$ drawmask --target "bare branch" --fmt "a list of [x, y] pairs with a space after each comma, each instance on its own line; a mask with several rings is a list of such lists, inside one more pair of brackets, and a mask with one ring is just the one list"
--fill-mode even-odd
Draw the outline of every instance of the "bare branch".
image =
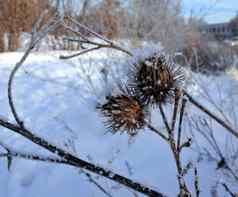
[[0, 153], [0, 157], [13, 157], [29, 160], [39, 161], [52, 163], [63, 164], [67, 164], [67, 162], [61, 159], [51, 157], [47, 157], [39, 155], [25, 153], [9, 151], [10, 152], [4, 153]]
[[175, 127], [177, 115], [179, 102], [181, 95], [180, 96], [180, 92], [178, 89], [175, 94], [175, 100], [173, 113], [171, 127], [171, 131], [173, 132]]
[[22, 136], [36, 144], [57, 155], [65, 160], [67, 165], [69, 165], [81, 168], [97, 174], [119, 183], [134, 190], [142, 193], [148, 196], [155, 197], [164, 197], [165, 195], [150, 188], [146, 187], [146, 186], [127, 178], [120, 175], [104, 168], [93, 164], [83, 160], [65, 151], [50, 143], [43, 139], [44, 138], [39, 137], [32, 132], [21, 126], [19, 126], [4, 120], [0, 118], [0, 125]]
[[66, 161], [62, 159], [56, 158], [58, 157], [53, 157], [47, 156], [47, 157], [42, 155], [30, 153], [26, 153], [13, 150], [14, 149], [10, 147], [4, 143], [0, 141], [0, 146], [4, 148], [7, 152], [8, 153], [0, 153], [0, 157], [14, 157], [28, 160], [32, 160], [46, 162], [62, 164], [66, 164]]
[[166, 117], [162, 106], [160, 102], [159, 104], [159, 107], [160, 113], [162, 117], [162, 119], [168, 132], [171, 138], [171, 129], [170, 129], [168, 121]]
[[85, 49], [79, 52], [72, 55], [66, 56], [61, 55], [60, 58], [61, 59], [71, 59], [71, 58], [79, 56], [85, 54], [89, 52], [91, 52], [95, 50], [97, 50], [103, 47], [98, 46], [97, 47], [89, 48], [90, 49]]
[[83, 29], [92, 35], [102, 40], [111, 45], [114, 45], [114, 43], [110, 40], [99, 34], [93, 31], [84, 25], [80, 23], [72, 18], [66, 18], [68, 19], [74, 24], [78, 26], [79, 28]]
[[89, 180], [89, 182], [93, 183], [95, 186], [107, 196], [109, 197], [113, 197], [112, 194], [111, 194], [107, 191], [94, 179], [92, 177], [89, 173], [83, 171], [85, 175], [86, 175]]
[[220, 184], [222, 185], [227, 193], [232, 197], [237, 197], [230, 189], [225, 183]]
[[[74, 20], [75, 19], [68, 18], [72, 23], [79, 27], [79, 29], [82, 29], [90, 34], [104, 42], [102, 43], [101, 43], [89, 40], [84, 34], [79, 31], [81, 30], [76, 30], [73, 28], [64, 23], [63, 22], [63, 27], [72, 32], [84, 40], [82, 40], [82, 44], [84, 43], [88, 44], [95, 45], [95, 47], [91, 49], [87, 49], [81, 52], [77, 53], [73, 55], [67, 56], [60, 56], [61, 59], [69, 59], [83, 54], [97, 49], [104, 48], [109, 48], [117, 50], [127, 54], [127, 55], [132, 56], [133, 56], [131, 52], [126, 49], [123, 48], [106, 38], [95, 32], [90, 29], [84, 25]], [[71, 41], [79, 42], [81, 40], [75, 40], [75, 39]]]
[[19, 125], [23, 127], [24, 127], [23, 121], [20, 118], [16, 110], [13, 100], [12, 88], [13, 82], [15, 75], [20, 67], [21, 67], [28, 56], [33, 49], [36, 45], [45, 35], [51, 31], [55, 30], [59, 25], [61, 23], [58, 21], [49, 26], [46, 25], [45, 30], [44, 28], [40, 35], [36, 33], [38, 32], [36, 32], [39, 25], [39, 24], [43, 18], [42, 16], [46, 14], [44, 13], [43, 13], [36, 22], [35, 25], [32, 30], [32, 36], [28, 47], [26, 51], [20, 61], [16, 64], [11, 73], [8, 82], [8, 99], [10, 107], [10, 108], [15, 119], [18, 124]]
[[151, 124], [147, 123], [146, 124], [149, 129], [157, 134], [166, 141], [168, 142], [169, 140], [169, 138], [167, 137], [161, 132], [157, 129], [152, 126]]
[[178, 129], [177, 144], [177, 148], [179, 151], [180, 147], [181, 137], [182, 124], [184, 113], [185, 107], [187, 100], [188, 99], [183, 98], [182, 100], [182, 104], [180, 112], [179, 123]]
[[199, 197], [200, 195], [199, 180], [198, 172], [196, 166], [194, 169], [194, 173], [195, 179], [194, 184], [196, 195], [196, 197]]

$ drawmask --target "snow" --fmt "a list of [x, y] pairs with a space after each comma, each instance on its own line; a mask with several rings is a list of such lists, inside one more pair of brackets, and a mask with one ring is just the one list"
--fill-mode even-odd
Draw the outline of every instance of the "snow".
[[[140, 182], [170, 196], [174, 196], [178, 191], [176, 176], [176, 170], [172, 155], [167, 144], [160, 139], [157, 135], [147, 129], [140, 131], [136, 137], [130, 138], [126, 133], [120, 134], [109, 134], [103, 124], [102, 117], [96, 109], [97, 103], [104, 100], [105, 95], [115, 90], [118, 80], [125, 81], [125, 70], [122, 69], [124, 65], [121, 61], [121, 56], [117, 56], [108, 61], [108, 51], [99, 52], [95, 52], [70, 60], [60, 60], [58, 55], [70, 53], [65, 51], [55, 52], [35, 52], [31, 54], [17, 75], [14, 82], [14, 100], [18, 111], [26, 126], [32, 130], [38, 135], [84, 159]], [[7, 163], [5, 159], [0, 159], [0, 196], [13, 197], [48, 197], [55, 196], [60, 197], [80, 195], [85, 196], [105, 196], [102, 192], [90, 182], [86, 176], [78, 169], [64, 165], [14, 159], [9, 172], [7, 168]], [[23, 53], [17, 52], [0, 54], [0, 110], [0, 115], [14, 121], [8, 106], [7, 95], [7, 81], [14, 64], [20, 59]], [[17, 150], [48, 155], [49, 153], [10, 131], [1, 128], [0, 140]], [[201, 163], [197, 168], [201, 179], [202, 196], [209, 196], [211, 187], [219, 174], [214, 169], [217, 165], [213, 163]], [[102, 186], [114, 196], [133, 196], [130, 190], [104, 178], [91, 174]], [[237, 81], [233, 80], [226, 76], [214, 78], [210, 77], [198, 76], [200, 81], [201, 77], [209, 86], [216, 79], [216, 82], [221, 82], [224, 88], [229, 88], [231, 83], [238, 85]], [[195, 161], [197, 156], [192, 150], [184, 150], [183, 160], [185, 164], [190, 161]], [[153, 110], [152, 124], [161, 128], [161, 118], [157, 111]], [[199, 99], [203, 99], [198, 92], [198, 86], [194, 85], [189, 87], [189, 91]], [[223, 128], [219, 127], [218, 138], [224, 143]], [[101, 72], [103, 68], [108, 69], [108, 81], [110, 85], [106, 83], [105, 75]], [[189, 173], [188, 178], [191, 188], [193, 188], [193, 175]], [[214, 87], [210, 86], [212, 95], [215, 99], [220, 95], [215, 95]], [[198, 114], [197, 110], [190, 106], [188, 110], [192, 113]], [[201, 139], [201, 143], [206, 143]]]

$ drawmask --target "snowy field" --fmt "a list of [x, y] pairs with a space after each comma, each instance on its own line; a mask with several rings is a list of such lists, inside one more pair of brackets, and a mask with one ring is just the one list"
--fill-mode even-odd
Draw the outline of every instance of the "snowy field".
[[[146, 129], [139, 132], [136, 137], [130, 138], [126, 133], [114, 135], [108, 132], [103, 124], [101, 115], [96, 109], [97, 102], [102, 101], [105, 94], [111, 87], [105, 84], [105, 75], [101, 72], [104, 67], [109, 69], [109, 82], [124, 75], [123, 74], [120, 57], [115, 58], [114, 61], [107, 61], [109, 55], [106, 50], [100, 53], [93, 53], [70, 60], [61, 60], [57, 57], [63, 52], [36, 53], [31, 54], [17, 75], [14, 82], [14, 98], [17, 110], [24, 121], [26, 126], [39, 135], [47, 139], [51, 142], [77, 155], [81, 158], [100, 165], [112, 170], [131, 179], [136, 180], [170, 196], [175, 196], [178, 192], [178, 186], [176, 176], [176, 168], [169, 147], [152, 132]], [[72, 197], [76, 196], [89, 197], [106, 196], [94, 184], [90, 182], [83, 172], [68, 166], [17, 159], [14, 159], [9, 171], [8, 171], [6, 159], [0, 159], [0, 197], [7, 197]], [[192, 82], [187, 88], [195, 98], [211, 109], [216, 110], [209, 102], [205, 101], [204, 90], [198, 84], [203, 86], [216, 102], [220, 101], [223, 108], [232, 120], [237, 111], [235, 107], [238, 101], [233, 98], [233, 107], [229, 110], [231, 97], [226, 96], [231, 92], [238, 97], [238, 82], [227, 75], [219, 76], [200, 76], [193, 73]], [[7, 95], [7, 83], [10, 72], [14, 64], [23, 56], [21, 52], [0, 54], [0, 116], [13, 121], [8, 104]], [[210, 162], [200, 162], [198, 167], [201, 189], [201, 196], [210, 196], [210, 190], [216, 180], [220, 180], [221, 174], [216, 169], [216, 163]], [[10, 131], [1, 128], [0, 141], [17, 150], [42, 154], [49, 154], [37, 146]], [[131, 190], [106, 179], [93, 174], [92, 177], [100, 183], [113, 197], [135, 196]], [[225, 146], [225, 142], [229, 135], [219, 126], [214, 123], [217, 133], [216, 137], [221, 146]], [[196, 161], [197, 155], [194, 150], [186, 149], [183, 153], [183, 162]], [[161, 128], [159, 111], [153, 110], [152, 124]], [[186, 113], [195, 116], [201, 113], [189, 104]], [[195, 132], [196, 139], [200, 146], [206, 146], [205, 140]], [[193, 189], [193, 173], [189, 173], [187, 179]], [[185, 122], [184, 137], [189, 136], [190, 132]], [[220, 92], [215, 88], [221, 87]], [[117, 59], [119, 63], [115, 63]]]

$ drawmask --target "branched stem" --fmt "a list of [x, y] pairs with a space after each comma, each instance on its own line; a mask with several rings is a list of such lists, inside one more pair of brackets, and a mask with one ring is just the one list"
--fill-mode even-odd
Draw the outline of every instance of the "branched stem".
[[[176, 165], [177, 170], [178, 174], [178, 182], [180, 190], [179, 196], [182, 197], [186, 196], [191, 197], [191, 195], [190, 191], [189, 191], [187, 186], [183, 177], [183, 168], [182, 166], [180, 157], [181, 151], [180, 149], [177, 149], [175, 138], [173, 134], [172, 135], [172, 131], [169, 126], [167, 117], [165, 115], [163, 108], [161, 104], [159, 104], [159, 108], [162, 118], [163, 122], [165, 126], [169, 136], [168, 141], [168, 143], [172, 152]], [[173, 110], [176, 111], [177, 109]], [[175, 106], [174, 108], [176, 108]], [[185, 108], [185, 105], [184, 106]]]
[[[71, 18], [67, 18], [72, 24], [77, 26], [80, 30], [78, 31], [77, 29], [77, 31], [73, 28], [63, 23], [63, 27], [72, 32], [81, 38], [82, 38], [82, 40], [78, 39], [79, 40], [73, 39], [71, 39], [71, 41], [80, 42], [83, 44], [90, 44], [96, 46], [74, 54], [73, 55], [65, 56], [60, 56], [61, 59], [68, 59], [76, 57], [81, 55], [92, 51], [95, 50], [103, 48], [109, 48], [117, 50], [127, 54], [127, 55], [132, 56], [134, 55], [128, 50], [116, 44], [112, 41], [99, 34], [94, 31], [90, 29], [84, 25]], [[80, 32], [81, 29], [81, 31], [83, 30], [102, 41], [102, 43], [93, 41], [88, 39], [84, 34]]]

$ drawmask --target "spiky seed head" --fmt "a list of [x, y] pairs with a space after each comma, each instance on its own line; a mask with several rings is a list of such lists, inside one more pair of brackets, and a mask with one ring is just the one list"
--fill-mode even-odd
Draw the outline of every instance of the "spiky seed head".
[[107, 97], [107, 100], [105, 104], [98, 106], [98, 108], [102, 113], [105, 118], [106, 119], [105, 124], [110, 130], [111, 131], [115, 133], [118, 131], [124, 132], [125, 131], [130, 135], [132, 136], [136, 134], [137, 134], [138, 130], [144, 127], [145, 123], [145, 113], [146, 113], [143, 107], [138, 100], [133, 97], [126, 95], [120, 95], [116, 96], [113, 96]]
[[184, 79], [184, 75], [182, 71], [178, 66], [167, 60], [165, 56], [160, 54], [156, 54], [143, 60], [139, 62], [134, 64], [132, 70], [129, 74], [129, 80], [128, 85], [133, 93], [134, 96], [138, 98], [143, 105], [156, 105], [160, 103], [165, 103], [171, 100], [175, 95], [175, 90], [179, 88], [183, 83]]

